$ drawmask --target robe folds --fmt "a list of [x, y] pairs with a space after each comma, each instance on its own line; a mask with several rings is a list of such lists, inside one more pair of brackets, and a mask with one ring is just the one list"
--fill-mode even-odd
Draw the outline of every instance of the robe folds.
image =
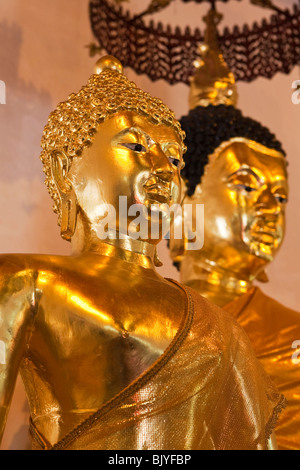
[[210, 303], [191, 289], [181, 286], [187, 297], [187, 306], [180, 328], [170, 345], [154, 364], [138, 378], [53, 446], [46, 441], [32, 421], [31, 429], [33, 449], [58, 450], [251, 450], [262, 450], [267, 448], [267, 442], [276, 424], [279, 414], [285, 406], [285, 399], [273, 384], [256, 358], [246, 334], [230, 315]]
[[254, 287], [250, 290], [223, 308], [232, 315], [245, 330], [250, 340], [255, 353], [267, 373], [287, 400], [288, 404], [287, 408], [281, 417], [275, 431], [279, 450], [300, 450], [300, 362], [292, 358], [296, 352], [294, 342], [300, 344], [300, 313], [293, 311], [267, 296], [258, 287]]

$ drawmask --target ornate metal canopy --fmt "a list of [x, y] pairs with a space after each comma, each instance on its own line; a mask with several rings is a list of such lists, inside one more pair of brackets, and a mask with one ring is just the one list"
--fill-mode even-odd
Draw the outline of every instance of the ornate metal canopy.
[[[183, 30], [179, 27], [172, 27], [161, 23], [155, 24], [152, 20], [148, 25], [144, 21], [142, 15], [134, 16], [111, 0], [90, 0], [90, 18], [93, 32], [100, 46], [120, 60], [124, 66], [129, 66], [139, 74], [146, 74], [154, 81], [162, 78], [171, 84], [181, 82], [189, 84], [189, 79], [194, 70], [193, 62], [199, 57], [198, 46], [203, 40], [203, 34], [198, 28], [192, 31], [188, 26]], [[294, 5], [291, 10], [279, 11], [272, 15], [270, 19], [251, 25], [236, 26], [231, 30], [227, 27], [219, 36], [220, 48], [230, 69], [234, 73], [235, 79], [249, 82], [258, 77], [272, 78], [277, 72], [289, 73], [295, 65], [300, 65], [300, 6]], [[163, 4], [167, 5], [174, 0], [153, 0], [152, 4]], [[213, 0], [181, 0], [186, 3], [192, 1], [199, 3]], [[253, 2], [265, 2], [265, 0], [253, 0]]]

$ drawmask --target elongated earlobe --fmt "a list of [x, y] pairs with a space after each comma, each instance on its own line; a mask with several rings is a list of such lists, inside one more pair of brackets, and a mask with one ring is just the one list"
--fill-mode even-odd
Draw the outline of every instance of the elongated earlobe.
[[67, 197], [62, 197], [62, 204], [61, 227], [61, 234], [62, 238], [70, 242], [75, 232], [77, 219], [77, 203], [75, 194], [72, 190], [72, 193]]
[[160, 267], [164, 265], [163, 264], [159, 257], [157, 252], [157, 248], [155, 248], [154, 260], [154, 264], [156, 267]]
[[51, 169], [53, 178], [55, 182], [60, 197], [61, 207], [60, 226], [61, 224], [61, 235], [63, 239], [70, 241], [75, 232], [77, 219], [77, 209], [78, 207], [75, 193], [71, 183], [67, 176], [70, 168], [70, 163], [68, 157], [63, 151], [55, 150], [51, 155]]
[[261, 272], [260, 272], [258, 276], [257, 275], [256, 280], [260, 282], [265, 283], [269, 282], [269, 279], [267, 274], [265, 270]]

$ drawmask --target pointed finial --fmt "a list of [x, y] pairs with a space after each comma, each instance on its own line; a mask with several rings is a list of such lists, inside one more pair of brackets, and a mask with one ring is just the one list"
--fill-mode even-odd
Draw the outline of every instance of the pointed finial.
[[189, 102], [190, 110], [200, 106], [216, 105], [223, 104], [236, 106], [238, 98], [234, 76], [229, 69], [219, 48], [218, 41], [217, 26], [224, 16], [212, 8], [203, 19], [206, 24], [206, 29], [204, 39], [204, 43], [199, 46], [201, 60], [195, 62], [196, 71], [191, 80]]

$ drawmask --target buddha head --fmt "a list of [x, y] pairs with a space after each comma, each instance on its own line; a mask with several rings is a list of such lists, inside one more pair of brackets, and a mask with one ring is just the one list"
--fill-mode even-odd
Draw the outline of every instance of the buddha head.
[[[185, 156], [186, 165], [182, 173], [185, 186], [185, 196], [182, 204], [204, 204], [205, 217], [204, 228], [204, 246], [197, 255], [223, 270], [229, 270], [246, 274], [250, 272], [258, 274], [265, 265], [273, 260], [283, 241], [285, 230], [285, 211], [288, 195], [288, 186], [285, 154], [279, 143], [267, 129], [252, 119], [244, 118], [239, 110], [230, 106], [221, 105], [217, 106], [198, 107], [181, 119], [182, 126], [186, 133], [187, 152]], [[184, 255], [184, 246], [179, 241], [176, 245], [172, 244], [172, 258], [178, 262]]]
[[[53, 209], [57, 213], [62, 237], [71, 241], [78, 227], [85, 237], [99, 237], [99, 226], [103, 227], [103, 220], [107, 217], [108, 209], [112, 207], [115, 213], [113, 232], [117, 235], [121, 230], [126, 231], [136, 215], [129, 211], [133, 205], [146, 208], [146, 217], [149, 224], [151, 220], [150, 209], [154, 206], [164, 214], [164, 207], [178, 202], [180, 197], [180, 171], [182, 164], [182, 155], [185, 149], [184, 138], [179, 122], [175, 120], [174, 115], [159, 99], [153, 98], [127, 79], [123, 73], [121, 64], [114, 57], [106, 56], [97, 62], [95, 72], [84, 87], [76, 94], [72, 94], [51, 113], [43, 133], [41, 159], [44, 165], [48, 190], [54, 201]], [[120, 210], [120, 200], [124, 206]], [[160, 240], [154, 239], [155, 244]]]
[[[236, 108], [236, 95], [235, 86], [231, 79], [226, 79], [226, 65], [220, 52], [212, 39], [208, 39], [209, 44], [203, 48], [204, 55], [191, 82], [190, 97], [190, 110], [187, 116], [182, 117], [180, 121], [186, 136], [187, 153], [185, 155], [185, 167], [182, 173], [185, 189], [183, 204], [204, 204], [205, 217], [203, 231], [204, 243], [201, 250], [187, 253], [186, 242], [171, 240], [171, 256], [174, 262], [179, 263], [189, 254], [199, 259], [199, 263], [222, 273], [226, 272], [244, 279], [255, 278], [264, 280], [264, 267], [273, 260], [283, 241], [285, 230], [285, 209], [288, 197], [287, 166], [284, 150], [273, 134], [258, 122], [243, 116], [240, 110]], [[215, 31], [210, 17], [207, 31]], [[217, 78], [221, 72], [223, 77]]]

